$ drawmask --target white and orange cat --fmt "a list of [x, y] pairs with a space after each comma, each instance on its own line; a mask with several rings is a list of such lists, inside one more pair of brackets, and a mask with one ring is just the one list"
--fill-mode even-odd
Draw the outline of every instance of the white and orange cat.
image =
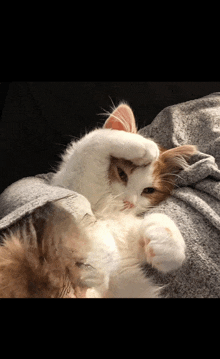
[[188, 145], [182, 146], [168, 150], [161, 149], [153, 140], [145, 138], [138, 134], [133, 113], [130, 107], [122, 103], [114, 110], [105, 123], [102, 129], [97, 129], [89, 133], [79, 140], [70, 144], [62, 157], [62, 161], [59, 169], [52, 179], [52, 184], [65, 187], [83, 195], [90, 201], [93, 211], [95, 212], [106, 203], [107, 197], [123, 202], [125, 207], [134, 208], [136, 214], [146, 211], [149, 207], [157, 205], [169, 195], [175, 184], [175, 174], [188, 165], [186, 161], [196, 150], [194, 146]]
[[167, 150], [161, 148], [152, 140], [138, 134], [133, 113], [128, 105], [120, 104], [109, 116], [102, 129], [96, 129], [76, 142], [71, 143], [63, 157], [59, 170], [54, 174], [51, 184], [65, 187], [84, 195], [82, 209], [88, 204], [85, 215], [81, 218], [76, 215], [77, 198], [72, 203], [69, 197], [46, 204], [25, 217], [1, 233], [2, 243], [0, 247], [0, 297], [41, 297], [48, 298], [61, 297], [65, 298], [92, 297], [160, 297], [160, 288], [142, 273], [142, 265], [148, 263], [161, 272], [166, 272], [177, 269], [181, 266], [185, 258], [185, 244], [181, 234], [176, 225], [167, 215], [159, 213], [146, 213], [150, 209], [169, 196], [175, 184], [175, 175], [183, 168], [187, 167], [187, 159], [197, 151], [194, 146], [183, 146]]
[[[167, 215], [158, 213], [145, 214], [144, 218], [139, 215], [153, 207], [169, 196], [175, 185], [175, 175], [183, 168], [187, 167], [187, 161], [196, 151], [195, 146], [187, 145], [167, 150], [160, 148], [153, 140], [145, 138], [138, 133], [133, 113], [130, 107], [122, 102], [109, 116], [102, 128], [92, 131], [76, 142], [71, 143], [62, 157], [62, 161], [58, 171], [54, 174], [51, 184], [64, 187], [82, 194], [89, 200], [94, 215], [90, 215], [90, 224], [87, 231], [85, 226], [83, 233], [83, 237], [90, 237], [90, 241], [93, 242], [93, 249], [87, 257], [87, 264], [95, 262], [92, 266], [93, 270], [97, 264], [105, 266], [105, 265], [98, 253], [98, 243], [96, 253], [96, 242], [100, 243], [105, 240], [108, 245], [109, 253], [102, 254], [103, 258], [109, 255], [108, 269], [102, 268], [106, 274], [105, 285], [98, 286], [94, 285], [96, 289], [95, 296], [116, 297], [156, 297], [160, 289], [143, 276], [140, 266], [147, 262], [160, 271], [166, 272], [180, 268], [185, 258], [185, 244], [181, 234], [174, 222]], [[91, 228], [93, 233], [91, 238]]]

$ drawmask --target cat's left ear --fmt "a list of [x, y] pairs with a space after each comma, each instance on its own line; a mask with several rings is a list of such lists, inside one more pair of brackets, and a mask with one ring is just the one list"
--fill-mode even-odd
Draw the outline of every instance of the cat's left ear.
[[190, 157], [198, 152], [197, 147], [192, 145], [185, 145], [177, 147], [167, 150], [162, 150], [159, 158], [161, 159], [166, 166], [168, 172], [173, 172], [178, 171], [186, 167], [187, 167], [187, 162], [190, 158]]
[[129, 106], [125, 104], [120, 104], [111, 114], [104, 124], [103, 128], [108, 128], [116, 130], [120, 130], [128, 132], [137, 133], [137, 129], [133, 112]]

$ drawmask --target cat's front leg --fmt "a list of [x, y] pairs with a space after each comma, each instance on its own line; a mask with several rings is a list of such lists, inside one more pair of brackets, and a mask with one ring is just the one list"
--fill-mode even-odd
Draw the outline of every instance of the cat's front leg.
[[165, 272], [171, 271], [179, 268], [182, 264], [185, 258], [185, 243], [181, 234], [179, 230], [173, 221], [169, 217], [164, 214], [158, 213], [154, 213], [145, 216], [142, 225], [142, 236], [140, 241], [143, 251], [145, 259], [147, 262], [160, 271]]
[[157, 145], [153, 140], [144, 138], [144, 137], [138, 134], [130, 133], [122, 131], [112, 130], [103, 130], [102, 134], [105, 138], [104, 142], [106, 151], [108, 149], [110, 154], [114, 157], [121, 158], [132, 161], [135, 164], [139, 166], [146, 165], [157, 159], [159, 156], [159, 149]]

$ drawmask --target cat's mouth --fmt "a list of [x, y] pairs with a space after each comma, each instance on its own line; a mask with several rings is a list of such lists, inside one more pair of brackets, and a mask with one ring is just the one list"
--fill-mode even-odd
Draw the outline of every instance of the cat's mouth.
[[134, 204], [128, 201], [123, 200], [125, 201], [123, 201], [124, 205], [123, 211], [125, 209], [135, 208], [134, 207], [136, 206]]
[[124, 200], [123, 201], [123, 205], [124, 203], [123, 209], [122, 207], [121, 211], [128, 211], [130, 214], [131, 212], [136, 216], [144, 216], [144, 215], [148, 209], [149, 208], [138, 206], [140, 205], [135, 205], [132, 203], [128, 201]]

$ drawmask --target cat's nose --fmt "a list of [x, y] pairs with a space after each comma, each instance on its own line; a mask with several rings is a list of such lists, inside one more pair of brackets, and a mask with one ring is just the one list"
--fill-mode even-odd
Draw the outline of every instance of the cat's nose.
[[136, 206], [132, 203], [128, 201], [123, 201], [125, 205], [125, 208], [132, 208]]

